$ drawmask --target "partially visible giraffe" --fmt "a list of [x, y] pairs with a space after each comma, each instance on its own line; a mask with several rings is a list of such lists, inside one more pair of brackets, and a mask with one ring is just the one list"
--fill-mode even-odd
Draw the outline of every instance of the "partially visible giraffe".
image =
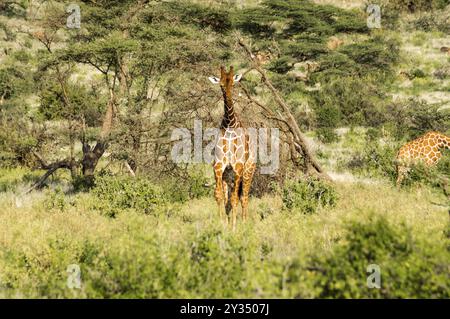
[[228, 215], [231, 209], [231, 222], [233, 230], [236, 228], [237, 208], [240, 199], [242, 208], [242, 218], [245, 222], [247, 216], [249, 193], [252, 180], [256, 165], [254, 145], [254, 141], [251, 137], [248, 131], [242, 124], [234, 110], [233, 103], [232, 90], [235, 82], [237, 82], [241, 79], [242, 75], [234, 75], [233, 67], [231, 67], [228, 73], [222, 65], [219, 72], [221, 72], [220, 79], [215, 77], [208, 78], [212, 83], [220, 85], [223, 94], [224, 104], [224, 115], [215, 147], [215, 158], [213, 166], [216, 180], [215, 197], [219, 207], [219, 215], [221, 219], [228, 223]]
[[400, 186], [401, 183], [410, 169], [410, 166], [418, 162], [422, 162], [429, 166], [436, 165], [442, 156], [441, 149], [446, 148], [450, 148], [450, 137], [435, 131], [431, 131], [418, 138], [406, 144], [400, 148], [396, 159], [397, 161], [397, 186]]

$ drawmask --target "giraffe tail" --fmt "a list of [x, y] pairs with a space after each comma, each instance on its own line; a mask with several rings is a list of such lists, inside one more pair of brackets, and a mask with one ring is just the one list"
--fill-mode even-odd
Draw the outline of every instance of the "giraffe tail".
[[[231, 211], [231, 194], [233, 193], [234, 189], [235, 173], [231, 165], [228, 165], [225, 169], [223, 175], [223, 180], [226, 184], [227, 185], [226, 190], [227, 194], [226, 195], [226, 199], [225, 210], [227, 214]], [[240, 198], [242, 191], [242, 181], [240, 182], [238, 192]]]
[[225, 210], [228, 215], [231, 210], [231, 196], [234, 186], [235, 173], [234, 172], [230, 164], [225, 169], [223, 175], [223, 180], [226, 184], [227, 185], [226, 190], [227, 194], [225, 194], [226, 197]]

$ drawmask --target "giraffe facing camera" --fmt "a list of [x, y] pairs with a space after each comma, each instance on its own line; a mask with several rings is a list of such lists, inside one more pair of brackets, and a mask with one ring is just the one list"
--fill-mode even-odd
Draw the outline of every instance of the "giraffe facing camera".
[[230, 87], [230, 91], [235, 82], [239, 82], [241, 80], [242, 76], [241, 74], [234, 75], [234, 71], [233, 66], [230, 67], [230, 71], [226, 73], [225, 67], [221, 65], [220, 69], [221, 73], [221, 77], [220, 78], [214, 77], [209, 77], [210, 82], [214, 84], [220, 84], [221, 88], [226, 88]]
[[224, 115], [221, 124], [220, 130], [215, 145], [215, 156], [213, 165], [216, 183], [215, 190], [215, 198], [219, 208], [219, 218], [227, 224], [231, 218], [231, 228], [235, 231], [237, 218], [237, 207], [240, 200], [242, 208], [242, 220], [246, 221], [247, 217], [248, 207], [249, 193], [256, 166], [254, 143], [248, 131], [242, 124], [234, 110], [232, 94], [233, 84], [241, 80], [241, 75], [234, 75], [233, 67], [231, 67], [228, 73], [223, 65], [220, 69], [220, 78], [214, 77], [208, 77], [212, 84], [220, 84], [223, 95], [224, 103]]

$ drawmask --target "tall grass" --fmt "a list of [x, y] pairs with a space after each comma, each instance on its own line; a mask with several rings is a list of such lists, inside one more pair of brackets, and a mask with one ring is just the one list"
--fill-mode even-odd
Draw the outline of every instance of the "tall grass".
[[[97, 199], [86, 192], [62, 197], [64, 209], [49, 209], [46, 204], [51, 196], [55, 196], [52, 191], [36, 192], [24, 198], [23, 206], [17, 207], [14, 192], [0, 192], [0, 297], [61, 298], [114, 298], [239, 297], [254, 298], [360, 296], [389, 297], [448, 296], [449, 278], [438, 274], [443, 261], [448, 260], [448, 237], [444, 234], [448, 224], [448, 214], [443, 196], [428, 187], [398, 190], [386, 184], [369, 185], [340, 183], [336, 185], [339, 199], [335, 207], [319, 207], [317, 213], [308, 215], [282, 210], [282, 199], [275, 195], [251, 200], [252, 221], [238, 226], [236, 232], [232, 232], [219, 222], [215, 202], [209, 197], [189, 201], [161, 214], [144, 214], [130, 208], [111, 218], [93, 208]], [[359, 235], [362, 228], [352, 228], [352, 222], [370, 228], [380, 217], [385, 221], [389, 238], [404, 230], [397, 225], [404, 224], [416, 247], [433, 247], [433, 252], [427, 255], [420, 249], [409, 252], [410, 274], [409, 279], [415, 282], [427, 278], [423, 272], [427, 265], [444, 288], [436, 291], [435, 286], [419, 291], [416, 284], [409, 288], [397, 288], [396, 273], [402, 268], [401, 260], [385, 257], [395, 253], [392, 247], [374, 247], [385, 260], [368, 260], [363, 256], [358, 262], [362, 265], [375, 262], [390, 268], [386, 286], [390, 289], [375, 294], [365, 286], [367, 273], [354, 271], [360, 268], [336, 269], [351, 277], [353, 284], [350, 294], [344, 294], [345, 285], [330, 294], [323, 289], [332, 285], [331, 278], [311, 269], [328, 269], [339, 258], [344, 258], [348, 240], [366, 240]], [[72, 263], [81, 267], [81, 289], [70, 289], [67, 285], [67, 268]], [[370, 242], [365, 249], [371, 249]]]

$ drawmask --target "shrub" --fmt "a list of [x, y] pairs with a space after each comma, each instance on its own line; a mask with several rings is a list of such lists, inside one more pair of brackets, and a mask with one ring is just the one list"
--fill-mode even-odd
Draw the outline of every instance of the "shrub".
[[441, 67], [440, 67], [433, 72], [433, 76], [438, 79], [441, 80], [447, 79], [450, 78], [450, 67], [443, 66]]
[[336, 128], [340, 124], [341, 120], [341, 115], [342, 117], [341, 111], [337, 106], [331, 103], [325, 103], [315, 109], [315, 114], [317, 125], [317, 127], [322, 128], [329, 128], [327, 129]]
[[376, 82], [371, 78], [366, 78], [333, 76], [326, 81], [322, 82], [321, 91], [311, 92], [312, 105], [316, 115], [318, 127], [336, 127], [340, 125], [355, 125], [378, 126], [383, 123], [384, 119], [383, 110], [384, 112], [384, 96], [380, 91]]
[[29, 169], [23, 168], [11, 168], [7, 169], [0, 169], [0, 192], [16, 191], [17, 187], [23, 184], [33, 184], [41, 177], [42, 171], [38, 170], [34, 171], [30, 171]]
[[274, 213], [274, 209], [268, 203], [264, 202], [260, 204], [259, 203], [257, 210], [257, 217], [258, 215], [261, 219], [265, 219], [266, 218]]
[[286, 182], [281, 194], [284, 208], [291, 211], [297, 211], [306, 214], [315, 213], [319, 207], [335, 206], [337, 199], [337, 194], [334, 188], [328, 183], [312, 177], [309, 177], [304, 180], [295, 180]]
[[389, 4], [391, 8], [401, 11], [412, 13], [419, 11], [428, 11], [434, 9], [441, 9], [445, 7], [445, 6], [449, 4], [449, 0], [389, 0]]
[[345, 166], [354, 171], [369, 177], [386, 177], [394, 181], [396, 177], [396, 171], [395, 160], [397, 153], [397, 148], [393, 145], [382, 145], [377, 142], [366, 143], [366, 147], [360, 152], [355, 153], [350, 159]]
[[[264, 195], [270, 194], [276, 191], [283, 183], [285, 177], [286, 171], [286, 166], [283, 166], [284, 162], [281, 162], [280, 167], [276, 174], [262, 174], [260, 169], [258, 166], [253, 176], [250, 191], [250, 196], [262, 197]], [[284, 159], [279, 159], [282, 161]]]
[[387, 70], [395, 63], [399, 60], [399, 45], [398, 41], [394, 39], [384, 38], [379, 35], [362, 42], [346, 45], [339, 49], [339, 52], [344, 54], [351, 58], [354, 61], [362, 66], [369, 68], [366, 72], [370, 72], [370, 68], [383, 68]]
[[127, 209], [133, 209], [140, 213], [149, 214], [153, 214], [157, 212], [160, 207], [164, 205], [167, 201], [162, 189], [144, 178], [118, 177], [105, 175], [103, 176], [98, 176], [95, 181], [95, 185], [92, 191], [97, 201], [95, 207], [107, 215], [113, 217], [122, 210]]
[[416, 68], [412, 70], [411, 69], [410, 73], [413, 78], [424, 78], [426, 77], [426, 73], [423, 70]]
[[325, 127], [323, 128], [319, 128], [316, 130], [317, 136], [320, 141], [324, 143], [331, 143], [339, 141], [339, 137], [337, 133], [331, 128]]
[[[348, 232], [342, 245], [337, 245], [329, 256], [313, 256], [309, 269], [314, 269], [316, 286], [321, 288], [318, 297], [325, 298], [448, 298], [450, 294], [450, 278], [448, 274], [448, 261], [450, 257], [450, 252], [447, 248], [448, 240], [443, 236], [442, 241], [430, 243], [413, 237], [412, 229], [403, 224], [396, 226], [391, 224], [383, 217], [372, 217], [366, 222], [352, 222], [347, 226]], [[380, 289], [369, 288], [367, 284], [370, 273], [367, 268], [371, 264], [379, 265], [381, 278]]]
[[178, 177], [165, 180], [162, 184], [163, 189], [166, 197], [169, 201], [174, 202], [185, 202], [191, 199], [196, 199], [207, 196], [211, 196], [214, 188], [209, 186], [211, 183], [209, 179], [204, 174], [203, 170], [199, 169], [194, 169], [187, 172], [186, 176], [178, 176]]
[[432, 130], [443, 132], [445, 132], [450, 123], [450, 112], [444, 109], [440, 109], [440, 105], [430, 104], [425, 101], [412, 98], [406, 101], [399, 102], [388, 105], [385, 116], [388, 130], [392, 133], [394, 138], [398, 140], [410, 140]]
[[16, 175], [16, 170], [12, 169], [1, 169], [0, 172], [0, 192], [14, 191], [20, 182], [20, 180]]
[[270, 62], [268, 68], [270, 71], [282, 74], [286, 73], [291, 70], [292, 70], [293, 66], [293, 59], [287, 56], [284, 56], [280, 58]]
[[450, 112], [444, 110], [440, 110], [440, 105], [431, 105], [424, 101], [420, 100], [409, 100], [408, 115], [410, 119], [409, 128], [412, 137], [416, 137], [428, 131], [432, 130], [441, 131], [445, 131], [450, 123]]
[[44, 208], [50, 211], [57, 212], [65, 212], [71, 203], [67, 200], [66, 195], [60, 188], [56, 188], [55, 190], [51, 190], [47, 193], [43, 203]]
[[446, 195], [449, 191], [450, 169], [450, 153], [449, 156], [445, 156], [440, 160], [436, 166], [430, 167], [427, 166], [422, 163], [418, 163], [412, 166], [406, 176], [402, 184], [406, 186], [418, 185], [428, 185], [443, 190]]
[[189, 254], [192, 267], [192, 273], [189, 281], [194, 289], [191, 293], [198, 296], [203, 296], [207, 298], [228, 298], [236, 295], [236, 290], [241, 294], [245, 294], [251, 291], [251, 287], [245, 278], [249, 271], [249, 267], [254, 267], [258, 257], [256, 247], [247, 240], [241, 240], [235, 237], [224, 234], [220, 231], [207, 231], [191, 242], [190, 246], [191, 250]]
[[379, 129], [373, 128], [368, 128], [366, 132], [366, 141], [370, 143], [377, 142], [381, 136], [381, 132]]

